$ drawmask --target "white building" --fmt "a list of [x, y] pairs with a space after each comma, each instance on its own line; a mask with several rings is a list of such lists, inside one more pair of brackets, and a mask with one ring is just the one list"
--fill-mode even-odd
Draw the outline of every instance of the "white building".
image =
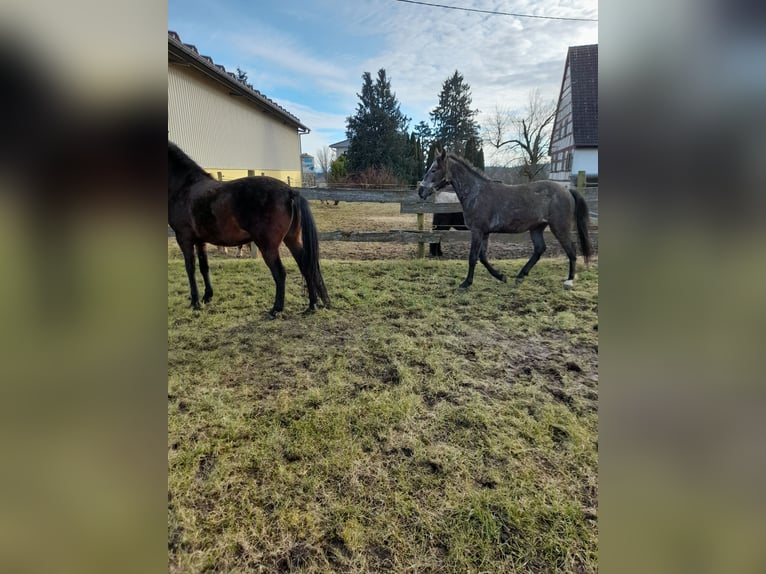
[[584, 171], [589, 179], [598, 179], [598, 44], [593, 45], [575, 46], [569, 48], [566, 60], [559, 99], [551, 137], [550, 154], [551, 158], [550, 179], [566, 182], [572, 182], [579, 171]]
[[239, 81], [236, 76], [210, 58], [199, 53], [195, 46], [183, 43], [176, 32], [168, 32], [168, 139], [175, 143], [208, 172], [225, 181], [251, 175], [265, 175], [274, 177], [295, 186], [300, 186], [302, 172], [300, 135], [310, 131], [300, 120], [250, 85]]

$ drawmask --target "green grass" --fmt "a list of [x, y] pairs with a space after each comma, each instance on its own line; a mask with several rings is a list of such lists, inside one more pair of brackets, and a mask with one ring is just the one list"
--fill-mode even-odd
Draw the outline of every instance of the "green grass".
[[[288, 275], [285, 314], [274, 322], [265, 318], [274, 296], [273, 282], [262, 260], [213, 259], [210, 265], [216, 298], [199, 313], [188, 309], [188, 289], [181, 259], [169, 258], [168, 507], [169, 565], [173, 572], [595, 572], [597, 568], [597, 312], [598, 268], [581, 268], [572, 292], [561, 289], [567, 266], [563, 259], [543, 259], [520, 288], [494, 280], [479, 265], [473, 287], [466, 291], [456, 289], [466, 270], [466, 261], [323, 261], [323, 271], [334, 308], [302, 317], [307, 303], [294, 261], [285, 260]], [[524, 261], [498, 261], [496, 267], [512, 276]]]

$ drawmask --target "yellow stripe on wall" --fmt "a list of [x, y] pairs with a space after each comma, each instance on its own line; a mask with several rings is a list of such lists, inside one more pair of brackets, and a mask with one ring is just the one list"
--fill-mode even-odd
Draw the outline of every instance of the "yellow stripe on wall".
[[[260, 176], [262, 175], [272, 177], [289, 184], [293, 187], [302, 187], [302, 183], [301, 172], [297, 170], [265, 170], [253, 169], [253, 175]], [[225, 169], [205, 168], [205, 170], [215, 178], [224, 181], [230, 181], [249, 176], [248, 170], [238, 169]]]

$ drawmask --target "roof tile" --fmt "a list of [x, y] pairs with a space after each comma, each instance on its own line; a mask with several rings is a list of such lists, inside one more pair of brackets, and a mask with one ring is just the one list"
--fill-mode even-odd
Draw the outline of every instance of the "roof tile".
[[598, 126], [598, 43], [593, 45], [575, 46], [569, 48], [567, 57], [570, 69], [574, 139], [576, 146], [598, 146], [599, 139]]

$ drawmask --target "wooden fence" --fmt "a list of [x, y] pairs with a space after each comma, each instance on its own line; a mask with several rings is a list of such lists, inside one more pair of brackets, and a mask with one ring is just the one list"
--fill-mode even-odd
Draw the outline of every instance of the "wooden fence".
[[[411, 243], [417, 244], [417, 258], [425, 258], [425, 244], [455, 241], [469, 242], [471, 237], [470, 231], [435, 231], [425, 229], [425, 213], [449, 213], [462, 212], [462, 206], [456, 198], [452, 201], [442, 202], [420, 200], [415, 189], [310, 188], [297, 188], [306, 199], [327, 201], [377, 203], [400, 203], [400, 214], [416, 214], [416, 229], [402, 229], [385, 232], [365, 232], [337, 230], [318, 233], [320, 241], [380, 242]], [[577, 180], [577, 189], [583, 194], [588, 204], [592, 222], [591, 237], [598, 236], [598, 187], [586, 187], [584, 173]], [[529, 244], [528, 233], [512, 234], [499, 233], [492, 235], [492, 242]], [[253, 256], [257, 254], [257, 249], [251, 249]], [[168, 232], [172, 237], [172, 229]]]
[[[387, 232], [367, 232], [345, 231], [319, 232], [320, 241], [382, 242], [417, 243], [417, 258], [425, 257], [425, 244], [453, 241], [470, 241], [471, 235], [470, 231], [437, 231], [425, 229], [425, 213], [449, 213], [462, 212], [462, 207], [457, 199], [447, 202], [421, 201], [414, 189], [378, 189], [302, 188], [300, 193], [309, 200], [379, 203], [400, 203], [400, 214], [416, 214], [416, 230], [391, 230]], [[584, 196], [588, 204], [593, 226], [591, 236], [597, 236], [598, 216], [598, 187], [586, 187], [583, 180], [578, 189]], [[528, 234], [501, 234], [492, 234], [492, 242], [511, 243], [529, 243]]]

